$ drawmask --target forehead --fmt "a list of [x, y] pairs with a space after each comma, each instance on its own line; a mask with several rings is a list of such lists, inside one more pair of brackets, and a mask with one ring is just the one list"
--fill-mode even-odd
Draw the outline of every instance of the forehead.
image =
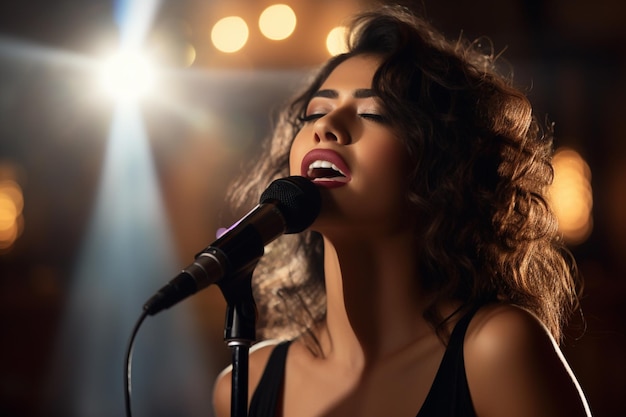
[[370, 88], [371, 86], [373, 77], [381, 62], [381, 58], [374, 55], [357, 55], [346, 60], [337, 66], [329, 75], [320, 88], [321, 89], [352, 90], [360, 88]]

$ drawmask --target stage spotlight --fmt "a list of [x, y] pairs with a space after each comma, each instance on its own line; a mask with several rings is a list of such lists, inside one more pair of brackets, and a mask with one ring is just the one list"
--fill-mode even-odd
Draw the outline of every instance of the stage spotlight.
[[137, 52], [125, 51], [113, 55], [104, 61], [100, 69], [100, 86], [103, 92], [110, 97], [116, 100], [129, 101], [134, 101], [148, 96], [155, 84], [156, 75], [151, 63], [148, 58]]

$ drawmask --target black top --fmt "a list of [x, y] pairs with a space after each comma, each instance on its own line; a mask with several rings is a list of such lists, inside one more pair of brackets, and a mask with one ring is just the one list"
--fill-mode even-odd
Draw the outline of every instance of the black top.
[[[475, 309], [459, 320], [452, 333], [447, 347], [432, 385], [424, 402], [416, 417], [476, 417], [472, 403], [465, 372], [463, 350], [464, 337], [469, 323], [475, 312]], [[277, 407], [282, 401], [284, 371], [287, 353], [291, 341], [286, 341], [279, 344], [275, 347], [269, 359], [261, 379], [252, 397], [249, 413], [249, 417], [277, 417]]]

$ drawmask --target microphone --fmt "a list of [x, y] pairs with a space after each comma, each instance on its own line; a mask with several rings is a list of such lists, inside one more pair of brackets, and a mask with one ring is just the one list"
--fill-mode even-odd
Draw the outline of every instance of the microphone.
[[233, 278], [245, 273], [251, 273], [264, 253], [264, 246], [271, 242], [283, 234], [291, 234], [301, 232], [310, 226], [319, 214], [321, 207], [321, 197], [319, 191], [312, 182], [302, 176], [292, 176], [274, 180], [261, 195], [259, 204], [231, 227], [214, 242], [195, 256], [195, 260], [144, 304], [143, 309], [149, 315], [153, 315], [172, 306], [198, 291], [222, 280]]

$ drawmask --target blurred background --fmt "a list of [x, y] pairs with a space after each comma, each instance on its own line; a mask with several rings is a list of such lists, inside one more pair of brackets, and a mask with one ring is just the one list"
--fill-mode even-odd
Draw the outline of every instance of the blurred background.
[[[241, 162], [257, 156], [259, 141], [269, 133], [273, 114], [314, 69], [343, 46], [333, 40], [348, 15], [372, 5], [367, 0], [299, 0], [275, 7], [267, 0], [126, 0], [24, 0], [0, 4], [0, 416], [123, 416], [124, 350], [144, 302], [192, 260], [194, 254], [214, 240], [217, 229], [237, 219], [222, 207], [229, 180], [241, 169]], [[555, 123], [557, 152], [553, 204], [561, 220], [563, 233], [587, 282], [583, 303], [586, 327], [574, 319], [563, 347], [597, 417], [626, 416], [626, 314], [623, 309], [626, 286], [626, 5], [622, 0], [479, 0], [473, 1], [425, 0], [411, 3], [449, 37], [486, 38], [480, 41], [512, 65], [517, 85], [527, 90], [539, 116]], [[225, 302], [215, 286], [147, 320], [137, 335], [133, 364], [133, 411], [135, 416], [212, 416], [211, 393], [214, 378], [231, 359], [222, 339]]]

